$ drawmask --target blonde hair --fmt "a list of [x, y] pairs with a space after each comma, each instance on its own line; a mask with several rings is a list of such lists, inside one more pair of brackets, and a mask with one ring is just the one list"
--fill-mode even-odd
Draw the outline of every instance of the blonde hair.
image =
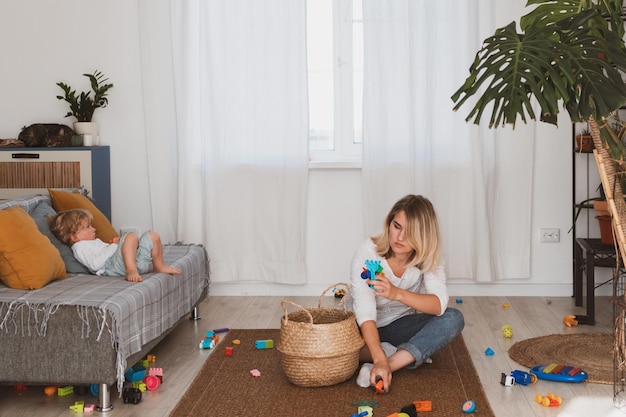
[[434, 207], [428, 199], [420, 195], [407, 195], [395, 203], [385, 219], [383, 231], [380, 235], [374, 236], [372, 240], [376, 246], [376, 252], [381, 256], [387, 258], [391, 257], [393, 253], [389, 239], [389, 229], [394, 218], [399, 212], [404, 211], [406, 218], [406, 240], [413, 250], [407, 262], [407, 266], [415, 266], [425, 272], [432, 271], [436, 269], [440, 262], [440, 238], [438, 221]]
[[80, 230], [86, 220], [90, 226], [93, 221], [93, 216], [89, 211], [82, 209], [72, 209], [60, 212], [50, 218], [50, 230], [59, 240], [69, 246], [73, 245], [72, 236]]

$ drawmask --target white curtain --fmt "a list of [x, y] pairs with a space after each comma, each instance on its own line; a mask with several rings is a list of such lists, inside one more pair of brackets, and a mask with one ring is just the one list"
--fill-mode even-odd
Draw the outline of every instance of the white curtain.
[[439, 216], [448, 276], [486, 282], [498, 279], [528, 278], [530, 273], [531, 199], [533, 175], [534, 130], [532, 126], [518, 125], [514, 133], [505, 129], [493, 131], [467, 123], [464, 119], [471, 107], [467, 106], [454, 114], [451, 96], [467, 77], [469, 67], [484, 38], [495, 30], [493, 18], [497, 5], [497, 0], [472, 1], [444, 0], [433, 2], [405, 0], [364, 0], [364, 141], [363, 180], [366, 232], [372, 235], [380, 230], [385, 215], [396, 200], [409, 193], [423, 194], [433, 201]]
[[140, 0], [140, 24], [148, 155], [155, 229], [167, 238], [206, 244], [211, 260], [212, 282], [227, 282], [252, 280], [294, 284], [306, 282], [305, 251], [306, 203], [308, 178], [308, 122], [306, 68], [306, 9], [304, 0], [214, 0], [158, 1]]

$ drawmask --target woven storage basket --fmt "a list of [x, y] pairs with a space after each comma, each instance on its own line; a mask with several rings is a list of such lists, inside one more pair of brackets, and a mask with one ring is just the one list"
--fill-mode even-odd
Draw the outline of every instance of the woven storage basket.
[[[280, 355], [280, 364], [288, 380], [295, 385], [306, 387], [318, 387], [334, 385], [345, 381], [351, 377], [358, 368], [359, 352], [364, 345], [353, 312], [347, 310], [344, 295], [341, 309], [321, 307], [323, 297], [330, 289], [339, 285], [345, 286], [347, 296], [348, 285], [344, 283], [338, 283], [326, 289], [322, 294], [319, 299], [317, 308], [305, 308], [290, 301], [282, 300], [282, 307], [285, 313], [281, 321], [280, 339], [277, 348]], [[290, 304], [300, 309], [289, 314], [286, 308]]]

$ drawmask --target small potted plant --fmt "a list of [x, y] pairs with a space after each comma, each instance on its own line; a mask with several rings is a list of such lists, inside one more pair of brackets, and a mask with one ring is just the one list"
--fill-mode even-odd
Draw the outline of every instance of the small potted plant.
[[99, 131], [96, 123], [92, 121], [93, 115], [96, 109], [106, 107], [108, 103], [107, 93], [113, 86], [103, 74], [99, 71], [94, 71], [94, 74], [82, 74], [89, 79], [91, 86], [91, 91], [83, 92], [78, 95], [75, 90], [68, 85], [62, 82], [56, 84], [63, 90], [64, 94], [57, 96], [57, 99], [66, 101], [70, 106], [70, 110], [64, 117], [74, 116], [77, 120], [74, 124], [74, 129], [77, 134], [89, 134], [95, 137]]

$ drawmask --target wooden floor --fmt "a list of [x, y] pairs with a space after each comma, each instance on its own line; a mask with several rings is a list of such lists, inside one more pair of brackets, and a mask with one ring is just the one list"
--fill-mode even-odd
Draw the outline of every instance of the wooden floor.
[[[620, 416], [626, 414], [613, 406], [613, 386], [587, 383], [570, 384], [541, 381], [535, 385], [506, 387], [499, 384], [501, 372], [509, 373], [515, 369], [525, 369], [509, 359], [507, 349], [517, 341], [546, 334], [584, 332], [612, 332], [612, 307], [608, 298], [597, 298], [596, 307], [597, 325], [566, 328], [561, 321], [565, 314], [583, 314], [582, 309], [574, 307], [573, 298], [513, 297], [465, 297], [459, 305], [454, 298], [450, 302], [464, 313], [466, 324], [463, 335], [493, 410], [498, 417], [543, 416], [593, 417]], [[147, 391], [140, 405], [124, 404], [114, 391], [111, 398], [115, 408], [104, 415], [120, 417], [132, 416], [153, 417], [167, 416], [185, 391], [199, 369], [212, 351], [199, 349], [198, 344], [208, 330], [219, 328], [280, 328], [281, 297], [211, 297], [199, 306], [201, 320], [183, 322], [152, 353], [156, 355], [158, 367], [162, 367], [164, 372], [163, 383], [156, 391]], [[0, 417], [34, 416], [45, 417], [77, 415], [68, 409], [77, 399], [91, 404], [97, 400], [93, 396], [46, 397], [41, 387], [28, 387], [25, 392], [19, 392], [12, 386], [0, 386]], [[534, 403], [534, 394], [539, 393], [546, 395], [549, 391], [562, 396], [564, 402], [561, 407], [547, 408]], [[318, 297], [294, 297], [288, 299], [305, 307], [314, 307]], [[514, 335], [512, 339], [504, 339], [500, 329], [505, 323], [512, 326]], [[496, 352], [492, 357], [483, 353], [488, 346]], [[328, 297], [329, 305], [337, 301], [333, 297]], [[509, 308], [503, 309], [504, 302], [510, 304]]]

